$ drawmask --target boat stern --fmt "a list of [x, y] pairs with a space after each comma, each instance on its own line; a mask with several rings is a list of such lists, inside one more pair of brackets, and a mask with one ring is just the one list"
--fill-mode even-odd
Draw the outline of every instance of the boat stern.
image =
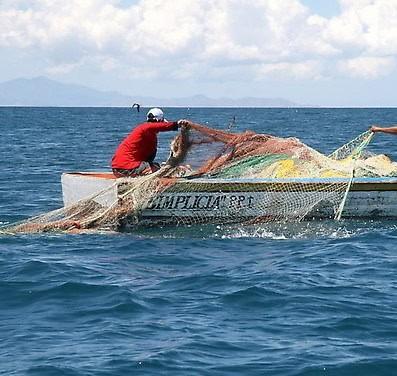
[[91, 198], [102, 206], [109, 207], [117, 200], [117, 189], [116, 178], [112, 173], [92, 172], [71, 172], [69, 173], [63, 173], [61, 177], [62, 190], [64, 206], [66, 207], [75, 204], [80, 201], [86, 199]]

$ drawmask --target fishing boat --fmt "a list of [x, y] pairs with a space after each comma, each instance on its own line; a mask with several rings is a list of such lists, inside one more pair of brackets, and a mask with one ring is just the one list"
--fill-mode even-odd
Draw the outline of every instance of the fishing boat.
[[63, 207], [7, 227], [3, 232], [12, 233], [26, 233], [56, 231], [76, 231], [98, 229], [122, 230], [139, 226], [214, 224], [257, 224], [275, 221], [285, 222], [327, 218], [335, 219], [348, 218], [397, 219], [397, 164], [384, 155], [363, 154], [372, 136], [370, 131], [365, 132], [327, 156], [318, 152], [294, 138], [282, 138], [250, 132], [234, 134], [191, 123], [189, 128], [183, 128], [170, 144], [170, 156], [157, 171], [135, 177], [117, 177], [110, 172], [71, 172], [62, 174]]
[[[384, 155], [363, 155], [363, 151], [370, 141], [373, 135], [369, 130], [326, 156], [293, 138], [284, 139], [250, 132], [234, 134], [205, 127], [199, 124], [191, 124], [189, 129], [182, 129], [171, 143], [170, 156], [161, 169], [151, 174], [133, 178], [117, 178], [110, 172], [74, 172], [62, 174], [62, 188], [65, 208], [73, 206], [73, 210], [65, 210], [65, 218], [79, 220], [78, 226], [85, 227], [104, 223], [118, 226], [141, 225], [187, 225], [201, 223], [254, 223], [324, 218], [397, 218], [397, 165]], [[77, 213], [89, 213], [89, 218], [81, 220], [81, 215], [75, 216], [77, 206]]]
[[[191, 178], [179, 178], [174, 182], [172, 191], [165, 191], [153, 197], [141, 212], [139, 220], [141, 224], [147, 225], [203, 222], [203, 218], [206, 222], [225, 223], [229, 221], [232, 214], [235, 221], [248, 221], [253, 218], [266, 216], [270, 218], [279, 216], [280, 205], [269, 205], [265, 208], [263, 202], [284, 203], [291, 199], [291, 192], [300, 199], [310, 201], [319, 192], [324, 192], [330, 185], [346, 187], [348, 182], [349, 178], [335, 178], [321, 179], [313, 178], [261, 179], [211, 178], [201, 177]], [[353, 179], [348, 191], [343, 209], [342, 218], [397, 219], [397, 177], [360, 177]], [[114, 204], [125, 190], [126, 185], [131, 178], [117, 179], [112, 173], [86, 172], [72, 172], [62, 174], [62, 183], [63, 199], [65, 207], [75, 204], [90, 197], [103, 207], [109, 207]], [[333, 218], [335, 214], [335, 206], [323, 198], [318, 204], [312, 207], [306, 218]]]

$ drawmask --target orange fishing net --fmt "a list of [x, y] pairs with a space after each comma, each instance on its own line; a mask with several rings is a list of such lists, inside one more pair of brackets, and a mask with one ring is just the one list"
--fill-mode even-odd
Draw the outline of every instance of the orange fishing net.
[[[331, 217], [339, 209], [351, 182], [352, 171], [361, 176], [380, 176], [385, 169], [376, 167], [372, 157], [363, 159], [363, 150], [369, 142], [371, 134], [367, 132], [340, 148], [328, 157], [307, 146], [295, 138], [282, 138], [252, 132], [232, 133], [193, 123], [190, 127], [183, 127], [171, 144], [170, 156], [165, 164], [155, 173], [141, 177], [117, 179], [108, 187], [63, 208], [32, 218], [2, 230], [13, 233], [26, 232], [71, 231], [86, 229], [116, 229], [143, 224], [165, 224], [228, 223], [257, 223], [272, 220], [299, 220], [324, 209]], [[397, 167], [390, 161], [388, 174], [397, 174]], [[367, 163], [372, 158], [372, 163]]]

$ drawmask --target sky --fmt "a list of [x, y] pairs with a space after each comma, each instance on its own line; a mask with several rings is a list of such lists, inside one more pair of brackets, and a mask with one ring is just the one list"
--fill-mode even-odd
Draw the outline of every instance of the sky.
[[214, 98], [224, 97], [235, 98], [250, 96], [268, 98], [282, 97], [301, 104], [325, 106], [397, 106], [397, 0], [67, 0], [0, 0], [0, 82], [22, 77], [28, 78], [43, 76], [62, 82], [79, 84], [102, 90], [115, 90], [124, 94], [165, 98], [201, 94]]

